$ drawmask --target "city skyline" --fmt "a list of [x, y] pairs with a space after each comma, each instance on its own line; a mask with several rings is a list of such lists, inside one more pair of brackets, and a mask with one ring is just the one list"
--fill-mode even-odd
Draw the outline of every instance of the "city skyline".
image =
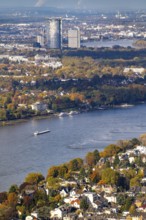
[[85, 9], [105, 9], [109, 10], [120, 9], [146, 9], [146, 1], [144, 0], [139, 0], [134, 1], [132, 0], [128, 0], [128, 1], [123, 3], [121, 0], [108, 0], [108, 4], [107, 5], [107, 0], [90, 0], [92, 1], [84, 0], [62, 0], [61, 2], [58, 0], [55, 1], [51, 0], [24, 0], [26, 1], [18, 0], [10, 0], [12, 1], [7, 0], [3, 1], [4, 0], [0, 0], [0, 7], [41, 7], [45, 6], [50, 7], [64, 8]]

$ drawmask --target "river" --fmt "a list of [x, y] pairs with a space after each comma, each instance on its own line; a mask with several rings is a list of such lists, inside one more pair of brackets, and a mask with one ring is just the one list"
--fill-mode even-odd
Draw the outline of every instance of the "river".
[[[146, 103], [132, 107], [126, 108], [118, 108], [106, 110], [100, 110], [92, 112], [78, 114], [78, 115], [64, 117], [64, 118], [55, 117], [40, 120], [32, 119], [26, 122], [20, 123], [10, 126], [0, 127], [0, 191], [6, 190], [13, 184], [19, 184], [23, 182], [26, 175], [31, 172], [40, 172], [46, 176], [48, 168], [53, 165], [57, 165], [68, 161], [77, 157], [84, 157], [87, 152], [97, 149], [100, 151], [107, 145], [115, 142], [120, 139], [128, 139], [137, 137], [141, 134], [146, 132]], [[36, 131], [41, 131], [49, 128], [52, 132], [37, 136], [32, 135]]]
[[116, 45], [118, 45], [122, 47], [126, 47], [131, 46], [129, 47], [134, 47], [133, 44], [136, 40], [137, 39], [119, 39], [117, 40], [108, 40], [92, 41], [88, 41], [81, 44], [82, 46], [91, 47], [97, 48], [104, 47], [110, 47], [110, 48]]

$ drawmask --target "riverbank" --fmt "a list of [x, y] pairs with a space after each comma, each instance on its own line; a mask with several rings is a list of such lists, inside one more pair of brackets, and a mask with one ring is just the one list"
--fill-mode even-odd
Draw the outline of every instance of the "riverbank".
[[[33, 119], [37, 120], [46, 119], [54, 117], [58, 117], [63, 113], [67, 113], [66, 115], [73, 115], [68, 113], [68, 111], [65, 111], [61, 112], [56, 112], [43, 115], [38, 115], [27, 118], [21, 119], [12, 120], [8, 121], [0, 121], [0, 127], [6, 126], [10, 126], [21, 123], [26, 122]], [[146, 102], [142, 101], [143, 102], [132, 103], [134, 104], [123, 103], [116, 105], [110, 105], [112, 106], [106, 105], [99, 106], [92, 108], [88, 108], [83, 110], [79, 109], [75, 109], [74, 111], [70, 111], [71, 112], [78, 112], [78, 114], [84, 113], [87, 112], [91, 112], [101, 110], [99, 111], [106, 110], [120, 108], [128, 108], [133, 107], [137, 105], [144, 104], [146, 104]]]
[[0, 123], [0, 127], [12, 125], [14, 125], [18, 123], [18, 124], [21, 123], [26, 122], [32, 119], [34, 119], [39, 120], [48, 118], [56, 116], [56, 114], [50, 114], [52, 115], [48, 114], [50, 115], [35, 116], [24, 119], [20, 119], [7, 121], [1, 121]]
[[[64, 112], [58, 113], [53, 113], [45, 115], [37, 116], [37, 115], [35, 116], [23, 119], [12, 120], [6, 121], [0, 121], [0, 127], [6, 126], [10, 126], [21, 123], [26, 122], [32, 119], [38, 120], [51, 118], [54, 117], [59, 117], [62, 113], [66, 113], [65, 110]], [[77, 110], [78, 113], [80, 114], [80, 113], [96, 111], [101, 110], [99, 111], [104, 110], [105, 110], [120, 108], [125, 108], [134, 107], [135, 105], [144, 104], [146, 103], [144, 102], [139, 102], [137, 103], [132, 104], [128, 104], [126, 103], [117, 105], [109, 106], [104, 105], [104, 106], [87, 109], [83, 110], [83, 108], [80, 112], [80, 110]], [[68, 115], [72, 115], [70, 114], [65, 114]]]

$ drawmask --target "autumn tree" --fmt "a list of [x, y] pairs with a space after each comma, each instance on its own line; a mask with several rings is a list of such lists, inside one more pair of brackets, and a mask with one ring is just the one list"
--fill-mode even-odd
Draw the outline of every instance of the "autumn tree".
[[110, 157], [115, 155], [121, 151], [121, 148], [118, 146], [114, 144], [110, 144], [112, 145], [108, 145], [104, 150], [104, 152], [103, 150], [100, 154], [101, 157]]
[[94, 169], [90, 175], [90, 179], [92, 183], [98, 183], [100, 181], [101, 177], [100, 173], [97, 168], [96, 170], [95, 168], [95, 171]]
[[14, 192], [12, 192], [8, 194], [8, 203], [11, 207], [15, 207], [17, 203], [18, 197], [16, 193]]
[[139, 140], [141, 141], [142, 145], [146, 146], [146, 134], [142, 134], [141, 136], [140, 134]]
[[134, 214], [136, 211], [136, 206], [137, 205], [133, 204], [131, 205], [129, 210], [130, 214]]
[[119, 173], [118, 172], [111, 169], [111, 168], [107, 168], [103, 170], [102, 169], [101, 177], [102, 181], [103, 181], [107, 184], [113, 184], [117, 185], [118, 183], [119, 177]]
[[37, 184], [41, 181], [45, 179], [43, 175], [40, 173], [30, 173], [26, 176], [25, 181], [26, 182], [33, 184]]
[[134, 177], [130, 180], [130, 187], [139, 186], [141, 186], [141, 177], [140, 179], [139, 175], [138, 175]]
[[0, 207], [0, 219], [3, 220], [12, 219], [16, 217], [17, 217], [17, 215], [15, 211], [12, 207], [1, 204]]
[[67, 173], [68, 173], [68, 169], [67, 165], [64, 164], [59, 166], [59, 171], [58, 169], [59, 173], [59, 177], [64, 178], [65, 178]]
[[80, 158], [76, 158], [72, 160], [71, 160], [68, 165], [69, 165], [69, 169], [72, 171], [78, 171], [82, 168], [83, 164], [83, 160]]
[[85, 158], [85, 162], [86, 160], [87, 165], [92, 166], [96, 165], [100, 158], [99, 151], [97, 150], [93, 151], [95, 152], [91, 152], [87, 153], [87, 154]]
[[2, 203], [6, 201], [7, 199], [7, 192], [1, 192], [0, 195], [0, 203]]
[[59, 182], [60, 182], [59, 178], [55, 178], [51, 176], [47, 178], [47, 187], [50, 189], [55, 189], [53, 190], [59, 189]]
[[47, 177], [51, 177], [55, 178], [58, 177], [59, 173], [58, 169], [59, 171], [59, 166], [51, 166], [53, 167], [49, 168]]

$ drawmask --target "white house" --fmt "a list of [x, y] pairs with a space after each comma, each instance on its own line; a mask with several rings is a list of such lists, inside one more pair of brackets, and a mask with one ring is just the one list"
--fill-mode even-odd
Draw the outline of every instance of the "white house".
[[134, 149], [137, 150], [141, 153], [139, 154], [145, 154], [146, 156], [146, 146], [138, 146]]
[[129, 73], [127, 72], [132, 71], [134, 73], [142, 74], [143, 73], [145, 69], [143, 68], [125, 68], [124, 71], [124, 73]]
[[91, 203], [93, 207], [94, 208], [98, 208], [98, 205], [94, 202], [98, 199], [98, 195], [92, 192], [88, 192], [84, 193], [84, 197], [85, 195], [89, 200]]
[[131, 163], [135, 162], [135, 157], [134, 156], [130, 156], [129, 159], [130, 164]]
[[107, 202], [117, 203], [117, 197], [113, 194], [111, 195], [106, 195], [103, 197], [109, 201]]
[[61, 208], [55, 208], [55, 209], [50, 211], [50, 217], [51, 219], [55, 218], [59, 219], [63, 219], [63, 216], [67, 213], [66, 210], [65, 210]]
[[47, 104], [41, 103], [42, 102], [37, 102], [31, 105], [32, 110], [39, 111], [43, 111], [47, 110]]
[[21, 62], [28, 62], [28, 59], [22, 56], [9, 56], [9, 60], [16, 62], [16, 61]]
[[77, 194], [76, 189], [75, 191], [74, 189], [70, 191], [70, 197], [77, 197], [81, 195]]
[[24, 219], [27, 220], [33, 220], [33, 217], [32, 216], [28, 216]]
[[63, 198], [67, 196], [68, 194], [66, 190], [64, 189], [63, 188], [60, 192], [61, 197]]

